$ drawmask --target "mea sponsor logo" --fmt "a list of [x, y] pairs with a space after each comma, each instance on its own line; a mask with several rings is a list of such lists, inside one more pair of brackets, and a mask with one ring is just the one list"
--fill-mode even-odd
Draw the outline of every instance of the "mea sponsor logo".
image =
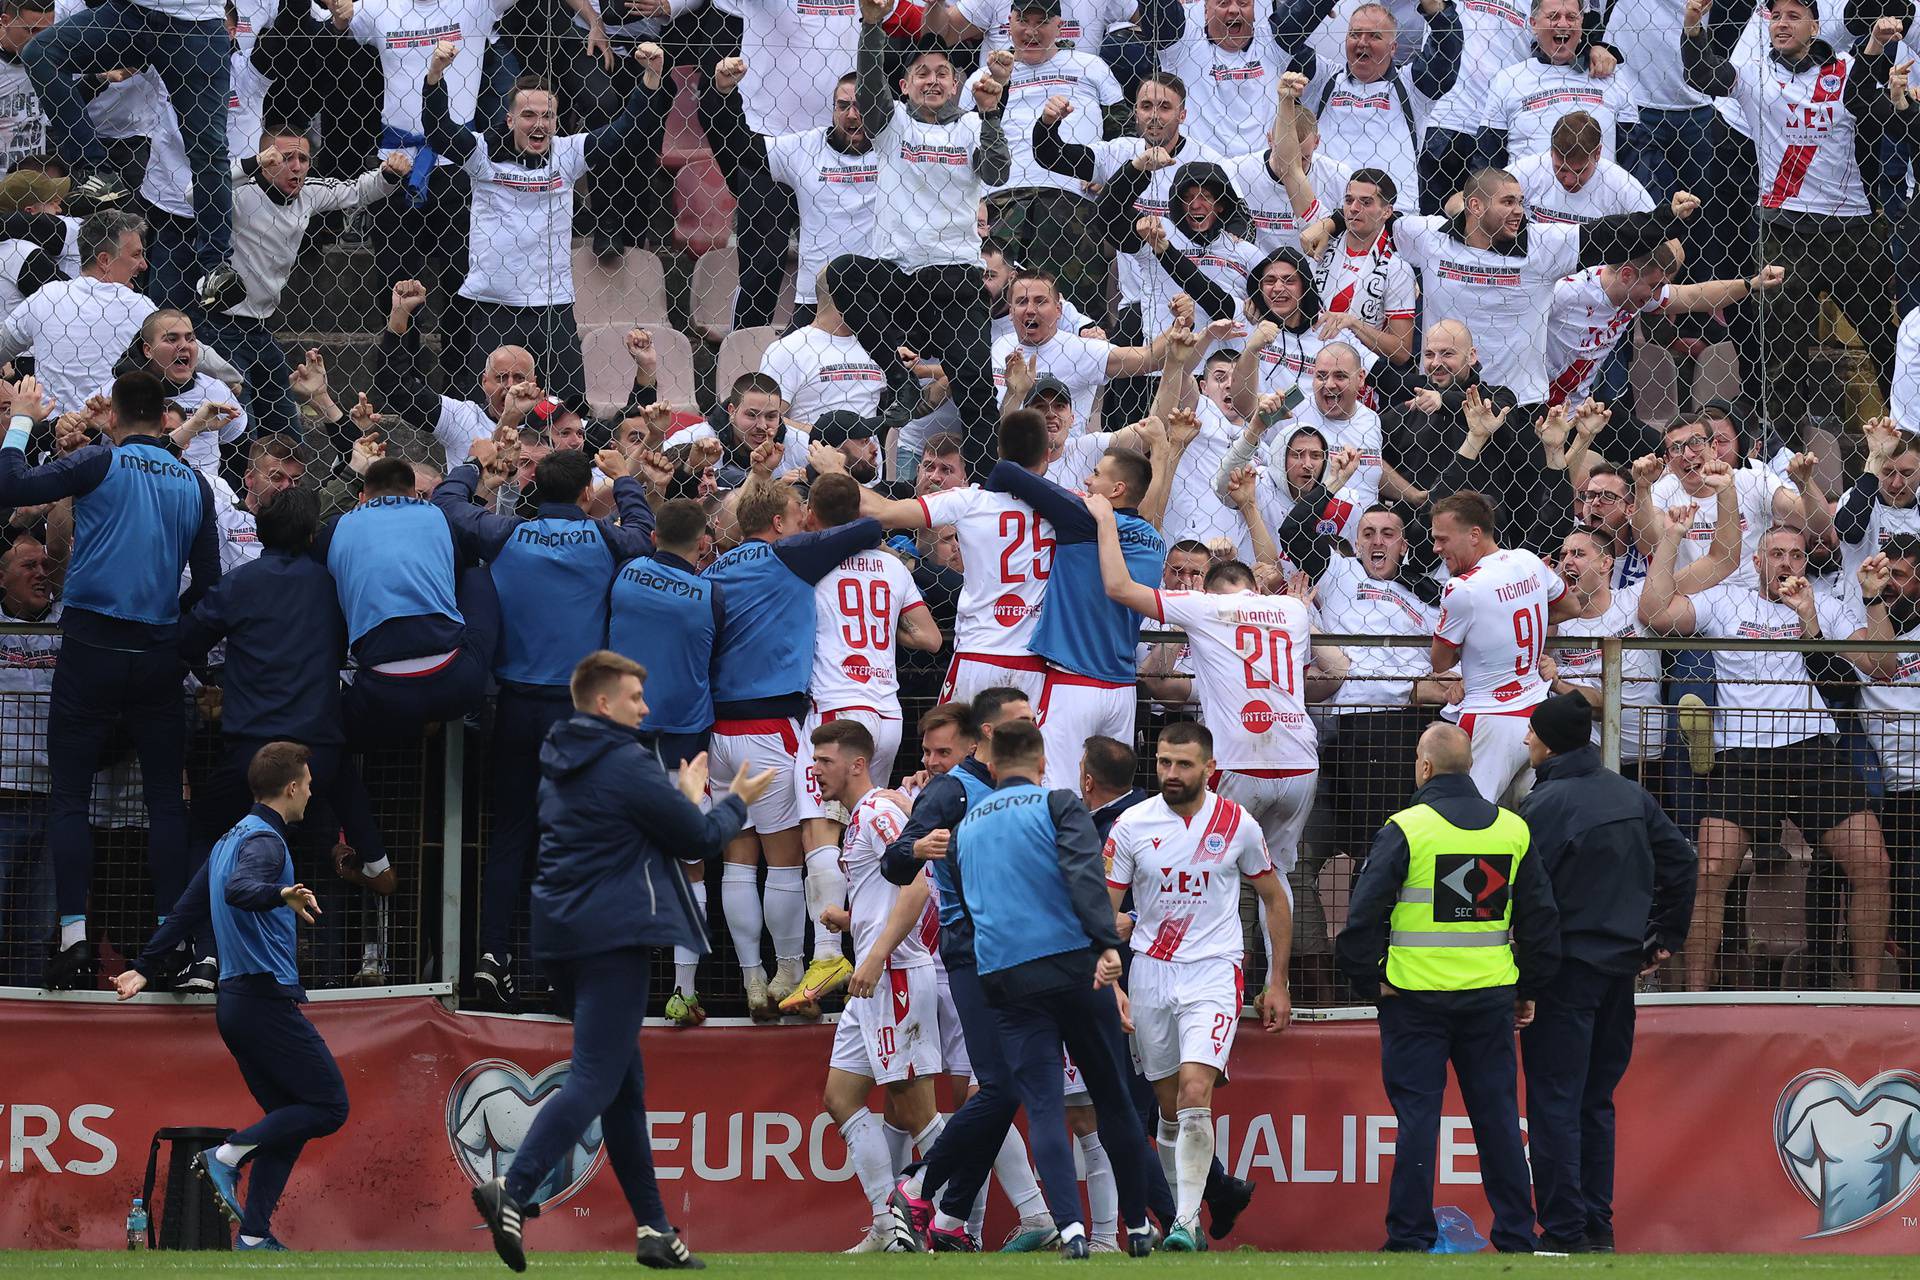
[[111, 1139], [90, 1126], [89, 1122], [111, 1119], [115, 1109], [102, 1104], [82, 1104], [62, 1113], [54, 1107], [33, 1103], [15, 1102], [0, 1105], [0, 1133], [5, 1136], [4, 1163], [0, 1163], [0, 1173], [70, 1173], [95, 1177], [114, 1170], [119, 1149]]

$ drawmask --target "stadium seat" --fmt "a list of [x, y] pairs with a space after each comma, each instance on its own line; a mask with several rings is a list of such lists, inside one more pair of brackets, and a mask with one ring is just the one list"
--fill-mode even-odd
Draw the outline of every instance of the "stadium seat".
[[1731, 342], [1720, 342], [1709, 345], [1696, 361], [1692, 382], [1691, 403], [1696, 406], [1714, 398], [1734, 403], [1740, 398], [1740, 365], [1736, 346]]
[[722, 339], [716, 359], [714, 378], [714, 395], [716, 403], [724, 402], [734, 381], [743, 374], [757, 371], [767, 348], [779, 337], [780, 329], [775, 326], [757, 326], [730, 332]]
[[[588, 397], [596, 412], [604, 416], [617, 412], [628, 400], [634, 368], [625, 346], [628, 324], [606, 324], [582, 327], [582, 342]], [[696, 405], [692, 347], [687, 337], [671, 327], [661, 324], [646, 326], [652, 334], [658, 358], [657, 388], [660, 402], [691, 409]]]
[[1344, 925], [1355, 872], [1353, 859], [1337, 855], [1328, 859], [1321, 867], [1316, 881], [1327, 923], [1329, 939], [1335, 937]]
[[1636, 328], [1630, 376], [1634, 402], [1634, 416], [1642, 423], [1659, 430], [1676, 417], [1679, 411], [1679, 380], [1675, 361], [1667, 349], [1644, 342]]
[[675, 216], [673, 239], [682, 250], [697, 257], [727, 246], [730, 241], [735, 202], [711, 156], [693, 158], [675, 171], [674, 186]]
[[593, 254], [590, 246], [583, 245], [573, 250], [573, 268], [576, 296], [575, 308], [576, 322], [583, 326], [603, 324], [666, 324], [668, 316], [664, 266], [655, 252], [630, 249], [609, 265]]
[[1746, 910], [1750, 953], [1782, 961], [1806, 946], [1806, 893], [1808, 862], [1789, 858], [1756, 863], [1748, 884]]
[[[730, 245], [704, 255], [693, 264], [691, 311], [694, 330], [709, 342], [720, 343], [731, 330], [735, 294], [738, 287], [737, 251]], [[794, 308], [794, 277], [790, 270], [784, 273], [773, 322], [776, 333], [785, 331], [791, 322]]]

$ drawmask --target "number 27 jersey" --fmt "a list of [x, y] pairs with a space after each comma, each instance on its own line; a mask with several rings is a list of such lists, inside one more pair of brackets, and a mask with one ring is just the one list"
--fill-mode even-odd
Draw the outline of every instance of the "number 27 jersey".
[[1155, 595], [1160, 620], [1187, 633], [1195, 668], [1198, 695], [1205, 721], [1214, 738], [1216, 763], [1221, 770], [1304, 771], [1318, 768], [1316, 731], [1307, 713], [1304, 696], [1305, 672], [1312, 651], [1308, 606], [1292, 596], [1262, 596], [1246, 591], [1230, 594], [1159, 590]]
[[1104, 847], [1109, 887], [1132, 890], [1138, 920], [1131, 939], [1134, 952], [1156, 959], [1181, 962], [1227, 959], [1240, 963], [1243, 947], [1240, 913], [1240, 881], [1272, 873], [1273, 869], [1260, 824], [1237, 802], [1208, 791], [1199, 811], [1189, 820], [1174, 812], [1159, 795], [1128, 809], [1115, 824]]
[[956, 621], [955, 652], [1029, 656], [1052, 563], [1054, 542], [1052, 526], [1023, 502], [1012, 496], [969, 487], [930, 494], [918, 499], [931, 527], [954, 525], [964, 564], [963, 586]]

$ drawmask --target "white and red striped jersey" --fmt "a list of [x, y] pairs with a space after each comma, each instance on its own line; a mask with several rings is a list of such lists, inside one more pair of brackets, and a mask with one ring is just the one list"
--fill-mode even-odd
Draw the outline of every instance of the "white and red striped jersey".
[[814, 658], [809, 688], [815, 708], [821, 712], [869, 708], [894, 718], [899, 717], [895, 637], [900, 618], [911, 608], [924, 606], [922, 595], [905, 565], [893, 555], [877, 549], [855, 553], [816, 584]]
[[1220, 770], [1301, 771], [1318, 768], [1317, 736], [1305, 707], [1305, 671], [1312, 652], [1308, 606], [1292, 596], [1261, 596], [1250, 591], [1228, 594], [1158, 590], [1155, 603], [1157, 620], [1185, 630], [1193, 652], [1198, 698], [1214, 743], [1215, 760]]
[[1351, 314], [1372, 327], [1383, 328], [1389, 319], [1412, 319], [1415, 313], [1416, 284], [1412, 268], [1394, 253], [1392, 238], [1384, 231], [1371, 245], [1356, 245], [1344, 231], [1332, 240], [1313, 265], [1317, 290], [1322, 301], [1322, 314]]
[[1273, 868], [1260, 825], [1240, 804], [1208, 791], [1191, 819], [1178, 815], [1159, 794], [1125, 811], [1112, 828], [1104, 847], [1109, 887], [1132, 890], [1137, 920], [1130, 942], [1134, 952], [1159, 960], [1193, 962], [1226, 959], [1239, 963], [1244, 952], [1239, 909], [1241, 880], [1272, 874]]
[[1733, 96], [1757, 149], [1759, 176], [1758, 202], [1762, 208], [1835, 216], [1868, 217], [1872, 212], [1855, 152], [1857, 122], [1842, 102], [1848, 78], [1856, 72], [1852, 56], [1842, 53], [1821, 64], [1794, 73], [1772, 57], [1736, 65]]
[[[882, 875], [881, 866], [885, 848], [904, 828], [907, 814], [892, 797], [879, 788], [870, 789], [852, 808], [842, 842], [840, 864], [848, 883], [848, 906], [852, 918], [851, 929], [856, 955], [864, 959], [882, 934], [900, 889]], [[931, 896], [919, 924], [894, 950], [886, 963], [895, 970], [931, 966], [939, 928], [937, 911]]]
[[1641, 313], [1657, 313], [1665, 308], [1669, 300], [1669, 288], [1663, 285], [1655, 296], [1637, 310], [1627, 303], [1614, 303], [1607, 295], [1602, 276], [1605, 267], [1589, 267], [1565, 278], [1556, 285], [1547, 323], [1547, 352], [1549, 376], [1548, 403], [1553, 406], [1586, 399], [1601, 367]]
[[1565, 592], [1563, 580], [1537, 556], [1523, 549], [1507, 548], [1490, 553], [1473, 568], [1450, 578], [1443, 591], [1436, 635], [1459, 648], [1459, 667], [1463, 684], [1462, 701], [1443, 710], [1444, 717], [1456, 721], [1462, 714], [1511, 712], [1531, 708], [1548, 697], [1548, 687], [1537, 668], [1548, 632], [1548, 607]]
[[930, 494], [918, 500], [931, 526], [955, 525], [965, 570], [956, 623], [955, 648], [957, 652], [1028, 656], [1053, 559], [1054, 541], [1051, 525], [1018, 498], [971, 487]]

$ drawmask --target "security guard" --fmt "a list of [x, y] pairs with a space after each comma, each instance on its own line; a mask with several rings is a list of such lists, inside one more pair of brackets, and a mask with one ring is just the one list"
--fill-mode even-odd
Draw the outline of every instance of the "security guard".
[[1535, 1219], [1519, 1130], [1513, 1029], [1531, 1022], [1537, 993], [1559, 965], [1558, 917], [1549, 881], [1529, 853], [1530, 837], [1524, 821], [1481, 798], [1470, 777], [1471, 741], [1456, 725], [1434, 724], [1417, 745], [1413, 805], [1392, 816], [1378, 834], [1353, 888], [1346, 925], [1336, 940], [1336, 962], [1358, 991], [1378, 1002], [1384, 1084], [1398, 1120], [1396, 1155], [1389, 1191], [1386, 1251], [1430, 1251], [1437, 1238], [1431, 1195], [1448, 1061], [1452, 1062], [1472, 1126], [1486, 1194], [1494, 1215], [1492, 1242], [1503, 1252], [1533, 1252]]
[[1694, 847], [1642, 786], [1605, 768], [1591, 739], [1592, 707], [1576, 692], [1547, 699], [1533, 710], [1526, 742], [1537, 783], [1520, 807], [1531, 833], [1534, 858], [1563, 905], [1560, 927], [1564, 959], [1551, 983], [1540, 988], [1538, 1017], [1521, 1035], [1530, 1125], [1530, 1148], [1543, 1250], [1566, 1252], [1613, 1252], [1614, 1089], [1628, 1069], [1634, 1033], [1635, 974], [1653, 969], [1681, 950], [1690, 924], [1698, 872]]

